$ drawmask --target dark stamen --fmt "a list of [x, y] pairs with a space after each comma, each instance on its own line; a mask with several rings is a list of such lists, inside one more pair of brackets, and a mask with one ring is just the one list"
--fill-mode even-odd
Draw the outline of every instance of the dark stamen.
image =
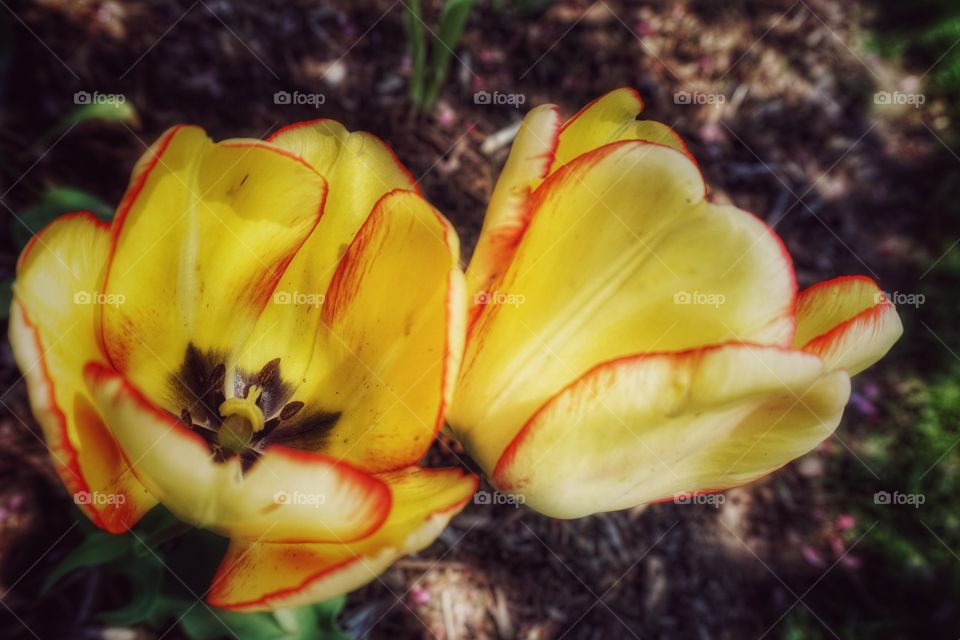
[[281, 423], [281, 418], [275, 417], [266, 421], [262, 430], [253, 436], [253, 443], [255, 444], [261, 441], [269, 435]]
[[295, 416], [304, 406], [304, 403], [300, 401], [295, 401], [287, 404], [280, 410], [280, 420], [288, 420]]
[[268, 388], [273, 383], [279, 372], [280, 358], [275, 358], [264, 365], [258, 375], [258, 383], [261, 388]]
[[307, 450], [315, 450], [320, 448], [327, 434], [337, 422], [341, 414], [338, 412], [333, 413], [319, 413], [307, 416], [293, 423], [277, 429], [272, 433], [269, 439], [269, 444], [279, 444], [296, 449]]

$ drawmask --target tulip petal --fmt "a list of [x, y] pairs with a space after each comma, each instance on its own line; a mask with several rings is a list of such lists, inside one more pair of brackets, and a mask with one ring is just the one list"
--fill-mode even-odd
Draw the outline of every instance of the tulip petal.
[[134, 525], [157, 502], [132, 474], [97, 412], [92, 406], [82, 376], [83, 364], [89, 360], [104, 360], [96, 341], [95, 306], [102, 301], [98, 290], [109, 246], [109, 228], [90, 213], [61, 216], [33, 238], [19, 259], [14, 303], [10, 316], [10, 341], [16, 361], [26, 380], [32, 411], [42, 429], [57, 472], [79, 506], [94, 523], [110, 532], [119, 533]]
[[528, 224], [531, 211], [528, 204], [533, 188], [547, 176], [554, 159], [560, 122], [557, 106], [543, 105], [532, 109], [524, 119], [511, 148], [510, 154], [497, 182], [485, 215], [482, 229], [467, 272], [468, 291], [471, 295], [488, 288], [490, 284], [500, 277], [508, 265]]
[[667, 147], [639, 142], [622, 142], [585, 154], [547, 179], [532, 197], [532, 221], [504, 277], [495, 284], [471, 329], [456, 398], [448, 418], [454, 432], [484, 468], [491, 468], [525, 420], [554, 393], [596, 364], [619, 357], [650, 351], [679, 351], [732, 341], [788, 346], [792, 340], [796, 286], [791, 262], [778, 238], [758, 219], [733, 207], [713, 205], [704, 200], [704, 184], [697, 168], [683, 155]]
[[463, 272], [459, 268], [458, 238], [449, 223], [418, 195], [399, 189], [382, 198], [351, 244], [330, 285], [322, 311], [323, 327], [314, 350], [315, 358], [297, 392], [311, 410], [333, 412], [340, 414], [324, 441], [322, 451], [376, 473], [413, 464], [424, 455], [440, 427], [462, 357], [466, 302]]
[[389, 147], [382, 140], [367, 132], [349, 132], [338, 122], [326, 119], [298, 123], [282, 128], [268, 139], [270, 143], [293, 153], [307, 161], [330, 185], [329, 204], [335, 204], [339, 215], [361, 215], [355, 220], [357, 229], [382, 195], [396, 189], [406, 189], [420, 193], [414, 178]]
[[609, 143], [631, 140], [641, 140], [671, 147], [685, 154], [695, 162], [679, 135], [670, 127], [658, 121], [637, 120], [644, 107], [643, 100], [634, 89], [625, 87], [614, 90], [592, 101], [566, 122], [559, 131], [557, 147], [550, 174], [580, 156]]
[[228, 366], [232, 363], [290, 261], [315, 226], [322, 211], [326, 189], [323, 178], [297, 156], [259, 141], [236, 141], [214, 144], [196, 127], [176, 127], [162, 137], [135, 169], [133, 181], [119, 208], [113, 227], [112, 250], [105, 287], [107, 295], [123, 296], [123, 304], [102, 307], [102, 340], [111, 364], [130, 378], [151, 397], [172, 401], [173, 372], [178, 371], [191, 344], [205, 352], [222, 354]]
[[325, 178], [329, 187], [324, 214], [316, 228], [286, 270], [276, 288], [276, 293], [262, 315], [242, 355], [241, 365], [253, 370], [275, 357], [282, 357], [285, 375], [294, 380], [300, 380], [309, 365], [312, 351], [302, 345], [312, 343], [317, 332], [323, 299], [337, 266], [354, 237], [382, 196], [396, 189], [419, 192], [412, 177], [386, 144], [367, 132], [349, 132], [340, 124], [331, 120], [315, 120], [285, 127], [269, 139], [270, 143], [300, 156]]
[[89, 364], [85, 370], [86, 381], [97, 407], [101, 412], [134, 472], [158, 499], [182, 520], [234, 537], [280, 542], [356, 540], [370, 534], [382, 524], [390, 509], [390, 493], [385, 483], [348, 465], [322, 455], [271, 447], [245, 474], [237, 457], [216, 463], [205, 441], [169, 413], [151, 402], [122, 375], [103, 365]]
[[706, 492], [743, 484], [771, 472], [815, 447], [836, 429], [849, 394], [849, 378], [844, 371], [826, 372], [818, 357], [777, 347], [732, 344], [680, 353], [639, 355], [601, 364], [553, 397], [527, 422], [498, 463], [493, 478], [495, 486], [524, 496], [528, 505], [550, 516], [568, 518], [625, 508], [685, 493]]
[[409, 468], [381, 476], [390, 487], [394, 506], [384, 525], [370, 537], [356, 543], [288, 545], [232, 541], [214, 580], [208, 601], [212, 606], [245, 611], [271, 610], [281, 607], [295, 607], [331, 598], [349, 592], [376, 578], [401, 556], [414, 553], [430, 545], [446, 527], [449, 520], [461, 510], [476, 489], [476, 479], [455, 469], [432, 469]]
[[799, 295], [797, 305], [797, 331], [794, 341], [794, 347], [820, 356], [831, 369], [844, 368], [851, 376], [859, 373], [881, 359], [902, 335], [903, 328], [895, 308], [872, 279], [861, 276], [838, 278], [813, 285]]
[[668, 126], [658, 122], [636, 120], [644, 105], [638, 93], [631, 88], [621, 88], [610, 92], [592, 102], [561, 126], [556, 105], [542, 105], [531, 110], [525, 118], [512, 146], [510, 155], [498, 180], [484, 219], [484, 224], [467, 272], [468, 291], [472, 296], [487, 289], [506, 270], [527, 227], [532, 213], [528, 197], [548, 176], [579, 156], [611, 143], [629, 140], [644, 141], [667, 146], [681, 151], [694, 161], [680, 137]]

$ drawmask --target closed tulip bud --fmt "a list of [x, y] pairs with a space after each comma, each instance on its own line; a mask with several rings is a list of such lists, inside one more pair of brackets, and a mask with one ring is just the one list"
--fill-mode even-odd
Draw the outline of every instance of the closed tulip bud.
[[[553, 105], [534, 108], [524, 120], [488, 206], [482, 231], [467, 273], [470, 309], [467, 343], [455, 400], [448, 417], [452, 430], [499, 490], [524, 496], [526, 505], [552, 516], [570, 518], [739, 485], [760, 478], [812, 449], [835, 431], [850, 393], [849, 377], [880, 359], [903, 332], [894, 308], [871, 279], [859, 276], [826, 281], [799, 293], [791, 260], [780, 238], [763, 221], [735, 207], [711, 203], [698, 167], [678, 135], [662, 123], [636, 119], [644, 106], [635, 91], [621, 88], [600, 98], [563, 123]], [[476, 303], [494, 297], [523, 299], [518, 305]]]

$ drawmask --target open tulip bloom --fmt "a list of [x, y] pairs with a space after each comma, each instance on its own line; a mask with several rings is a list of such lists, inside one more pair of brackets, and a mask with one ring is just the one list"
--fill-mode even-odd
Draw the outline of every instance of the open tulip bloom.
[[599, 98], [562, 125], [555, 106], [536, 107], [524, 120], [490, 202], [477, 247], [467, 271], [470, 310], [466, 350], [448, 423], [498, 489], [522, 495], [528, 506], [555, 517], [570, 518], [739, 485], [763, 476], [814, 448], [837, 428], [850, 392], [850, 378], [883, 356], [903, 331], [898, 316], [874, 282], [864, 277], [839, 278], [812, 286], [799, 294], [791, 260], [778, 236], [757, 218], [737, 208], [710, 203], [700, 171], [678, 136], [664, 124], [636, 119], [644, 104], [633, 90], [619, 89]]
[[428, 546], [476, 490], [475, 478], [455, 469], [425, 469], [417, 466], [441, 425], [463, 349], [465, 291], [455, 231], [421, 196], [410, 175], [378, 139], [326, 120], [287, 127], [268, 141], [236, 140], [213, 144], [200, 128], [181, 126], [168, 131], [139, 161], [111, 226], [85, 213], [60, 217], [34, 238], [19, 259], [9, 337], [59, 474], [91, 521], [110, 532], [124, 532], [159, 501], [183, 521], [221, 533], [232, 540], [208, 594], [210, 604], [247, 611], [310, 603], [344, 593], [372, 579], [399, 556]]
[[62, 216], [34, 238], [19, 258], [9, 336], [57, 471], [88, 517], [105, 530], [122, 533], [160, 502], [182, 521], [218, 532], [232, 540], [206, 597], [211, 604], [241, 610], [263, 610], [309, 603], [347, 592], [374, 578], [399, 556], [428, 546], [476, 490], [476, 479], [460, 471], [417, 466], [445, 421], [499, 490], [520, 494], [530, 507], [566, 519], [741, 484], [767, 474], [810, 450], [834, 432], [850, 393], [849, 377], [881, 358], [903, 330], [893, 307], [868, 277], [846, 277], [816, 285], [799, 294], [790, 258], [773, 230], [748, 213], [708, 202], [702, 175], [678, 136], [666, 125], [636, 119], [643, 105], [634, 91], [621, 89], [598, 99], [562, 125], [555, 106], [536, 107], [524, 120], [490, 202], [475, 254], [464, 277], [454, 229], [423, 199], [409, 173], [378, 139], [325, 120], [290, 126], [268, 140], [210, 141], [200, 129], [184, 126], [169, 130], [139, 161], [112, 225], [85, 213]]

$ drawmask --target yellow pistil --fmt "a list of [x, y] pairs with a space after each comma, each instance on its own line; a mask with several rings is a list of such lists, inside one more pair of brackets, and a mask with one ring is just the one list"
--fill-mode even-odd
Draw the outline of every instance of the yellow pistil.
[[262, 391], [257, 385], [251, 385], [245, 398], [236, 397], [225, 400], [218, 409], [220, 414], [224, 419], [218, 434], [218, 441], [221, 446], [235, 452], [243, 451], [250, 445], [253, 434], [260, 432], [264, 428], [265, 422], [264, 415], [256, 403], [260, 396]]

